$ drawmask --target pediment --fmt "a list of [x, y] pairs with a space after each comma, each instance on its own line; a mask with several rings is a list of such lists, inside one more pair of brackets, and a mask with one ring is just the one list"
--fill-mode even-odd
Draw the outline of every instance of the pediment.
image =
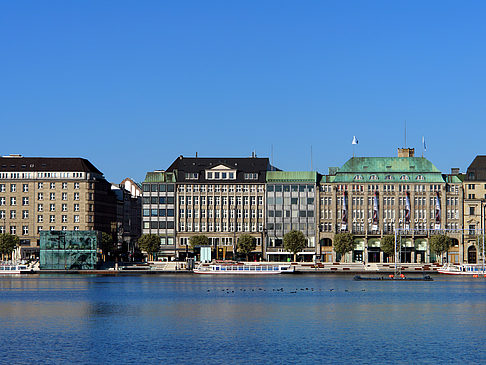
[[208, 169], [208, 171], [213, 170], [219, 170], [217, 171], [226, 170], [234, 170], [234, 168], [231, 168], [223, 164], [218, 164], [220, 165], [215, 166], [210, 169]]

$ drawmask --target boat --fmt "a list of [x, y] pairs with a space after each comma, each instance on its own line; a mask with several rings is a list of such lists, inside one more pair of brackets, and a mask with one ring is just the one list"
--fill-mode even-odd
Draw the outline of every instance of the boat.
[[264, 264], [251, 265], [247, 264], [214, 264], [206, 265], [202, 264], [193, 270], [194, 273], [199, 274], [206, 274], [229, 275], [267, 275], [289, 273], [293, 273], [294, 271], [292, 265]]
[[436, 271], [441, 274], [458, 275], [470, 275], [475, 276], [486, 275], [486, 271], [483, 264], [452, 264], [448, 263]]
[[33, 273], [33, 270], [29, 268], [28, 267], [27, 265], [19, 264], [17, 265], [0, 265], [0, 275], [15, 274], [24, 274]]
[[402, 275], [398, 276], [392, 275], [387, 276], [371, 277], [363, 277], [359, 275], [354, 276], [354, 280], [357, 281], [433, 281], [433, 278], [428, 275], [426, 275], [419, 277], [416, 276], [408, 277], [402, 274]]

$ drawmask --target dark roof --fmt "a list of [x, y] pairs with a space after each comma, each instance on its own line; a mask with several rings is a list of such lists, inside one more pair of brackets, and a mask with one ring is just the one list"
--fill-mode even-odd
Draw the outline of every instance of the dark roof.
[[[271, 166], [268, 158], [259, 158], [255, 157], [241, 158], [210, 158], [188, 157], [179, 156], [166, 171], [171, 172], [176, 172], [177, 182], [195, 182], [204, 183], [202, 182], [219, 183], [243, 182], [250, 183], [265, 183], [265, 172], [271, 170]], [[206, 180], [204, 171], [220, 165], [223, 165], [237, 171], [236, 180]], [[244, 173], [258, 173], [258, 180], [244, 180]], [[197, 180], [190, 179], [186, 180], [185, 175], [187, 173], [198, 173], [199, 175]]]
[[0, 157], [0, 172], [46, 171], [47, 172], [61, 171], [72, 172], [89, 172], [103, 174], [89, 161], [82, 158], [62, 158], [40, 157]]
[[475, 158], [469, 167], [468, 167], [465, 178], [465, 181], [486, 181], [486, 156], [484, 155], [479, 155], [475, 157]]

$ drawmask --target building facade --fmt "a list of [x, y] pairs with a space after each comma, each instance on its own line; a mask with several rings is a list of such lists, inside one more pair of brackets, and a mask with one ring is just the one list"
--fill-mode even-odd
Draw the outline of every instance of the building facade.
[[481, 258], [482, 242], [481, 234], [484, 233], [486, 216], [486, 156], [476, 156], [468, 168], [465, 175], [463, 187], [464, 189], [464, 226], [465, 230], [463, 253], [466, 262], [471, 263], [479, 263]]
[[39, 233], [44, 230], [59, 231], [82, 231], [97, 230], [109, 233], [115, 219], [116, 205], [115, 198], [111, 190], [111, 185], [104, 178], [102, 173], [87, 160], [80, 158], [48, 158], [26, 157], [18, 155], [0, 157], [0, 233], [5, 232], [17, 235], [20, 239], [22, 257], [38, 256], [39, 250]]
[[189, 241], [192, 236], [203, 234], [209, 238], [214, 258], [221, 259], [230, 259], [235, 257], [234, 252], [239, 235], [246, 233], [254, 237], [258, 246], [251, 256], [255, 260], [263, 257], [263, 239], [265, 223], [265, 185], [266, 173], [271, 169], [268, 158], [191, 158], [179, 156], [166, 171], [174, 174], [176, 178], [176, 204], [175, 208], [177, 236], [176, 249], [176, 257], [182, 259], [186, 257], [190, 249]]
[[176, 257], [176, 220], [175, 216], [176, 198], [176, 180], [174, 172], [166, 172], [161, 171], [148, 172], [142, 185], [142, 213], [143, 225], [142, 230], [143, 234], [154, 234], [160, 236], [160, 249], [157, 255], [159, 258], [172, 259]]
[[322, 261], [331, 262], [339, 260], [332, 248], [334, 235], [340, 232], [352, 232], [355, 238], [355, 246], [353, 252], [349, 254], [348, 261], [386, 263], [389, 259], [380, 248], [380, 241], [384, 235], [393, 234], [397, 228], [402, 244], [402, 261], [413, 263], [426, 263], [437, 260], [430, 249], [428, 241], [433, 232], [440, 229], [449, 229], [448, 234], [453, 238], [453, 246], [448, 255], [449, 262], [463, 262], [463, 252], [459, 247], [462, 237], [462, 182], [458, 175], [444, 175], [429, 161], [422, 157], [414, 157], [414, 149], [399, 149], [398, 157], [353, 157], [340, 168], [330, 168], [330, 173], [322, 177], [319, 188], [319, 250]]
[[286, 251], [283, 246], [283, 238], [285, 234], [293, 230], [297, 230], [303, 232], [307, 240], [307, 244], [305, 249], [297, 255], [298, 259], [304, 261], [313, 261], [316, 255], [317, 209], [317, 173], [312, 171], [306, 172], [298, 172], [268, 171], [266, 177], [266, 259], [270, 261], [285, 261], [293, 257], [292, 253]]

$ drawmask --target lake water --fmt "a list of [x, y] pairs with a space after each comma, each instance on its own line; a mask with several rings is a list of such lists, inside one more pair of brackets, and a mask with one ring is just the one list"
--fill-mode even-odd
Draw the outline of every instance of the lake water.
[[356, 282], [348, 275], [281, 275], [269, 277], [214, 277], [191, 275], [132, 276], [116, 277], [67, 275], [63, 276], [29, 276], [0, 278], [0, 364], [64, 364], [71, 363], [94, 364], [209, 364], [276, 364], [343, 363], [347, 364], [416, 363], [435, 364], [442, 363], [486, 363], [486, 279], [480, 279], [434, 276], [434, 282]]

